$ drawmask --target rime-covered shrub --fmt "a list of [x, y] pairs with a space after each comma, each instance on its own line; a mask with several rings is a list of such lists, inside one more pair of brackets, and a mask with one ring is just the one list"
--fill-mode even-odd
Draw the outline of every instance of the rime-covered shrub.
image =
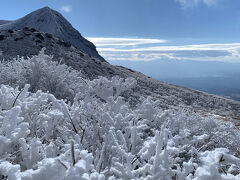
[[[143, 99], [136, 109], [130, 109], [129, 105], [119, 94], [134, 86], [136, 80], [132, 79], [123, 80], [117, 77], [110, 80], [103, 78], [91, 81], [86, 80], [84, 95], [77, 94], [73, 103], [67, 104], [64, 100], [59, 100], [51, 94], [40, 90], [35, 93], [28, 92], [29, 86], [27, 85], [21, 90], [9, 86], [1, 85], [0, 92], [0, 171], [1, 179], [76, 179], [90, 179], [94, 180], [113, 179], [177, 179], [181, 180], [188, 179], [196, 179], [200, 180], [217, 178], [218, 179], [240, 179], [240, 160], [237, 153], [239, 147], [238, 143], [239, 131], [232, 128], [232, 123], [223, 123], [213, 117], [203, 117], [198, 114], [182, 110], [178, 111], [174, 110], [163, 111], [158, 109], [157, 103], [150, 98]], [[220, 140], [225, 137], [232, 142]]]
[[21, 89], [26, 84], [30, 84], [30, 91], [35, 92], [38, 90], [42, 90], [46, 92], [49, 92], [53, 94], [58, 98], [63, 99], [72, 100], [77, 92], [79, 92], [80, 88], [82, 85], [83, 81], [81, 72], [75, 70], [60, 62], [53, 61], [52, 59], [53, 57], [44, 54], [44, 49], [41, 50], [38, 56], [34, 56], [31, 58], [26, 59], [22, 58], [17, 58], [12, 61], [4, 61], [0, 62], [0, 84], [4, 84], [9, 85], [15, 87], [19, 86]]
[[1, 62], [0, 69], [0, 180], [6, 179], [15, 180], [28, 180], [32, 179], [37, 180], [47, 179], [54, 180], [81, 179], [85, 180], [89, 179], [94, 180], [114, 179], [131, 180], [135, 179], [162, 180], [186, 180], [194, 179], [198, 180], [213, 179], [240, 179], [240, 144], [240, 131], [230, 122], [223, 122], [212, 115], [205, 116], [183, 108], [177, 110], [171, 109], [165, 110], [159, 109], [159, 102], [150, 97], [140, 98], [140, 102], [133, 110], [122, 96], [126, 92], [130, 92], [135, 86], [137, 81], [132, 78], [123, 79], [119, 77], [113, 77], [109, 79], [102, 77], [92, 80], [84, 79], [80, 73], [63, 64], [52, 61], [52, 57], [45, 55], [42, 50], [39, 55], [27, 60], [19, 58], [11, 62]]

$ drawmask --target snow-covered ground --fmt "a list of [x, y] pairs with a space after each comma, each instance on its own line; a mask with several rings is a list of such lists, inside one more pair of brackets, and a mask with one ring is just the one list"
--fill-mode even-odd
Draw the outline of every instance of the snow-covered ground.
[[[1, 83], [0, 94], [0, 179], [30, 179], [39, 180], [48, 179], [52, 180], [69, 179], [90, 179], [94, 180], [113, 179], [157, 179], [164, 180], [177, 179], [181, 180], [190, 179], [202, 180], [217, 179], [240, 179], [240, 165], [240, 131], [233, 123], [224, 121], [214, 114], [204, 114], [192, 111], [188, 107], [163, 109], [159, 108], [162, 101], [155, 100], [151, 96], [141, 97], [133, 109], [122, 95], [134, 92], [138, 82], [133, 78], [124, 79], [116, 76], [109, 79], [102, 77], [91, 80], [83, 78], [80, 72], [75, 70], [64, 64], [53, 62], [49, 56], [42, 51], [39, 55], [27, 60], [21, 59], [1, 64], [0, 79]], [[65, 96], [68, 100], [63, 100]], [[21, 88], [16, 87], [18, 84]]]
[[[120, 66], [113, 66], [100, 57], [95, 49], [95, 46], [82, 37], [60, 14], [48, 8], [43, 8], [15, 21], [9, 22], [0, 21], [0, 92], [0, 180], [8, 179], [13, 180], [61, 180], [90, 179], [94, 180], [113, 179], [131, 180], [135, 179], [178, 180], [240, 179], [240, 133], [239, 129], [240, 103], [235, 101], [182, 87], [160, 82], [142, 74]], [[39, 28], [40, 32], [32, 28]], [[63, 32], [59, 30], [64, 27]]]

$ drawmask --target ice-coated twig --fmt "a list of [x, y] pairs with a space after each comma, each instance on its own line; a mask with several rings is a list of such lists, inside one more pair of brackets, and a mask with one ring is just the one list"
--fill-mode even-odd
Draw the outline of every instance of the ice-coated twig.
[[71, 149], [72, 161], [73, 167], [76, 163], [75, 156], [74, 146], [74, 142], [75, 141], [71, 140]]

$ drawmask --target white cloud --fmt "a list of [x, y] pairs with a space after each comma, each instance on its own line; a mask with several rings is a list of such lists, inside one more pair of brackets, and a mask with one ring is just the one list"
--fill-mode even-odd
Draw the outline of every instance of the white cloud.
[[184, 8], [194, 7], [202, 3], [203, 4], [207, 5], [208, 6], [212, 6], [216, 5], [216, 4], [218, 0], [174, 0], [177, 2]]
[[229, 43], [227, 44], [206, 44], [192, 45], [174, 46], [153, 46], [149, 47], [125, 49], [111, 48], [99, 48], [100, 51], [104, 51], [106, 49], [109, 51], [128, 52], [134, 52], [138, 51], [143, 52], [151, 51], [149, 52], [156, 51], [195, 51], [228, 51], [236, 49], [240, 49], [240, 43]]
[[60, 10], [66, 12], [67, 13], [71, 12], [72, 8], [72, 6], [70, 5], [65, 5], [61, 7]]
[[132, 38], [96, 38], [87, 38], [91, 41], [96, 45], [98, 50], [102, 56], [108, 60], [121, 60], [142, 61], [146, 61], [164, 59], [187, 60], [215, 61], [223, 61], [240, 62], [240, 43], [214, 44], [197, 44], [177, 46], [167, 45], [161, 44], [169, 41], [165, 40], [154, 39]]
[[167, 40], [155, 39], [137, 38], [113, 38], [95, 37], [89, 37], [88, 40], [89, 40], [95, 44], [95, 45], [99, 47], [106, 46], [131, 46], [142, 45], [149, 44], [164, 43], [168, 42]]

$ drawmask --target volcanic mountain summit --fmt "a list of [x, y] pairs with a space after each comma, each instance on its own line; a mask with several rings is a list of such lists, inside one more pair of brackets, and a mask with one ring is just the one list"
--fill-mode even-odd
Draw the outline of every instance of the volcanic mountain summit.
[[103, 62], [104, 60], [98, 53], [96, 49], [95, 45], [86, 39], [74, 28], [72, 26], [61, 14], [54, 10], [48, 7], [44, 7], [29, 14], [21, 18], [14, 21], [0, 21], [0, 30], [9, 30], [7, 29], [17, 30], [21, 29], [25, 27], [34, 28], [39, 31], [49, 33], [64, 41], [68, 41], [77, 48], [87, 53], [92, 56], [101, 59]]

